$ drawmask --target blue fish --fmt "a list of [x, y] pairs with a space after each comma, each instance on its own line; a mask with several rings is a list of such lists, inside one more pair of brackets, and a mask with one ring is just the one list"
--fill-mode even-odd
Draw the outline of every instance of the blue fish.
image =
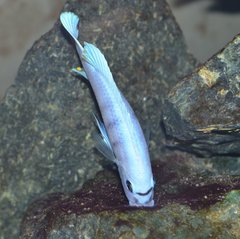
[[75, 72], [88, 79], [94, 92], [102, 116], [103, 122], [96, 116], [94, 116], [101, 135], [96, 136], [97, 148], [104, 156], [112, 161], [117, 165], [124, 191], [130, 206], [143, 207], [150, 207], [154, 206], [154, 202], [153, 198], [154, 192], [154, 183], [149, 155], [148, 148], [142, 129], [131, 107], [123, 95], [118, 88], [114, 80], [105, 57], [97, 47], [91, 44], [85, 42], [83, 47], [78, 40], [78, 25], [79, 19], [73, 12], [65, 12], [60, 15], [60, 20], [64, 28], [71, 36], [74, 40], [79, 57], [84, 70], [74, 69]]

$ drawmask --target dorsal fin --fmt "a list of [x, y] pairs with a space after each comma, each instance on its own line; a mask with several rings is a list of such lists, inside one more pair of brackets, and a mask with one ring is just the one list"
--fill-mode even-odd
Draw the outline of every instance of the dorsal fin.
[[82, 58], [90, 64], [99, 72], [104, 75], [107, 79], [112, 79], [112, 74], [109, 67], [104, 55], [101, 52], [97, 47], [92, 44], [85, 42], [84, 43], [84, 49]]

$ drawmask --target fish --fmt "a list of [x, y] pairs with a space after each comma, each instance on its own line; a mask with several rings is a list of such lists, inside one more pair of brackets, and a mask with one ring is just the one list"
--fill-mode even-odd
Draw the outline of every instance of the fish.
[[102, 120], [99, 116], [94, 115], [95, 120], [100, 133], [95, 136], [96, 144], [97, 149], [108, 159], [115, 163], [117, 166], [124, 192], [128, 201], [130, 206], [135, 207], [154, 207], [154, 183], [149, 153], [148, 146], [143, 131], [135, 114], [132, 108], [115, 83], [113, 76], [106, 59], [102, 52], [93, 44], [84, 42], [82, 46], [78, 40], [79, 34], [78, 26], [79, 22], [79, 17], [72, 12], [64, 12], [60, 14], [61, 24], [70, 35], [74, 41], [79, 58], [82, 64], [82, 68], [73, 69], [73, 71], [89, 81], [95, 95], [100, 111]]

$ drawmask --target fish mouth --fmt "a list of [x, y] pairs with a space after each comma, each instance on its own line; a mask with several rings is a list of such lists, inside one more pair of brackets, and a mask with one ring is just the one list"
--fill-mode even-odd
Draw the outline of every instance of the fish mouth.
[[154, 201], [151, 197], [149, 200], [143, 203], [140, 203], [137, 199], [133, 200], [135, 201], [133, 202], [130, 201], [129, 204], [130, 206], [137, 207], [153, 207], [154, 205]]

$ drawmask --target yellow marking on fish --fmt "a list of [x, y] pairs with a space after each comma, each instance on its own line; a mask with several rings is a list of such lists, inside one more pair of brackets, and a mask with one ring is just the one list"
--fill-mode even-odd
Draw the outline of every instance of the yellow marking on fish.
[[82, 71], [84, 69], [80, 67], [80, 66], [75, 69], [78, 71]]
[[217, 80], [219, 77], [219, 73], [217, 72], [211, 71], [206, 67], [205, 66], [201, 68], [198, 72], [199, 76], [202, 78], [204, 83], [210, 88], [211, 88], [216, 84]]

